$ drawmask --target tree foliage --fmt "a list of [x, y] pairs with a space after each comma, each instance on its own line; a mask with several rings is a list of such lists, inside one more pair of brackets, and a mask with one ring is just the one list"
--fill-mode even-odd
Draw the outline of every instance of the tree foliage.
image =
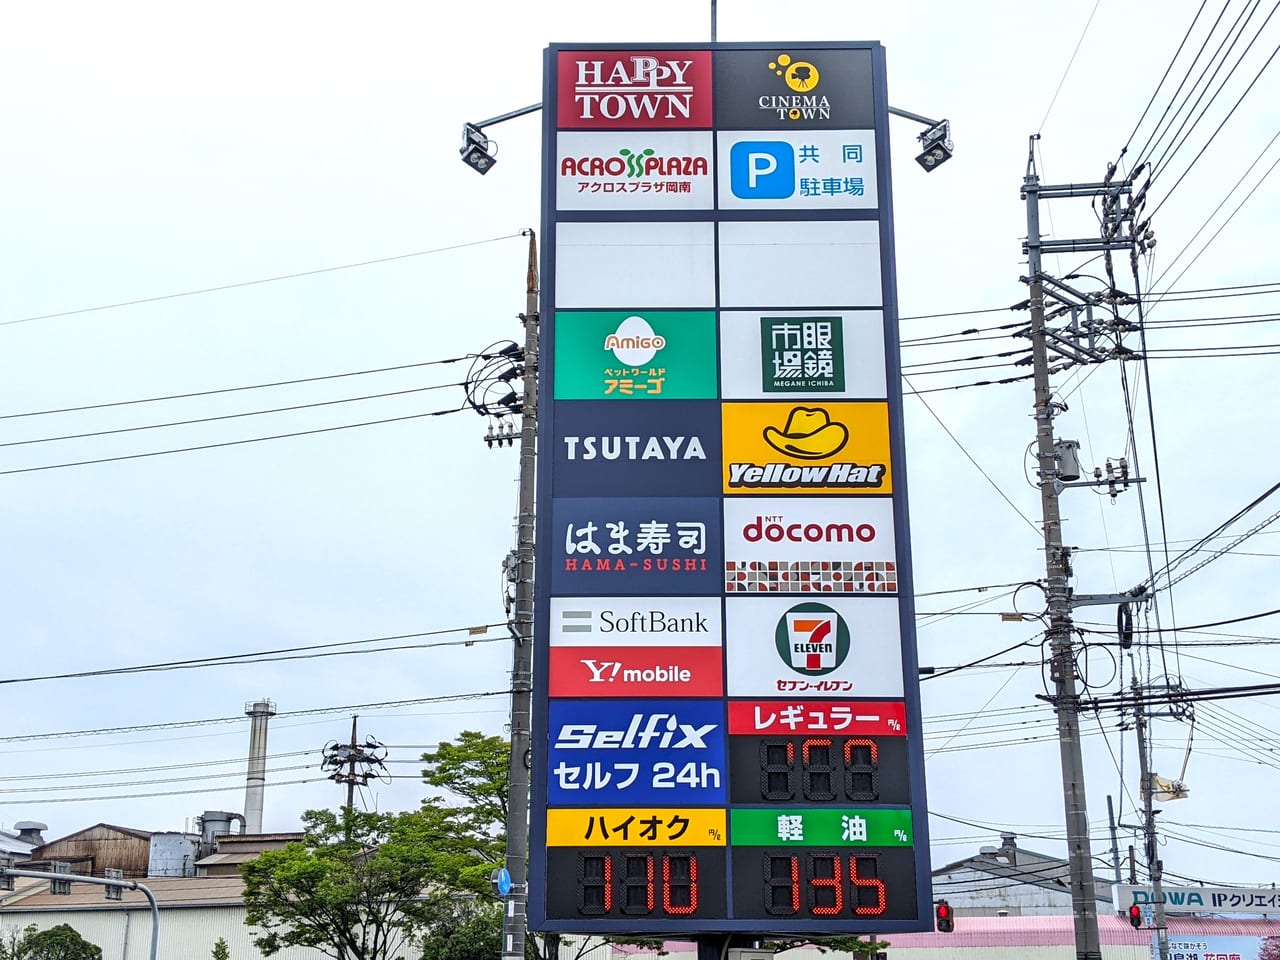
[[267, 957], [289, 946], [310, 946], [338, 960], [394, 960], [402, 949], [422, 939], [449, 900], [448, 892], [439, 888], [431, 857], [423, 855], [445, 839], [437, 832], [438, 824], [416, 812], [390, 814], [344, 811], [311, 810], [304, 814], [304, 840], [262, 854], [258, 859], [242, 865], [247, 924], [260, 930], [252, 935], [255, 945]]
[[0, 958], [16, 960], [103, 960], [103, 950], [85, 939], [69, 924], [59, 924], [42, 931], [33, 926], [26, 928], [22, 937], [6, 945], [0, 945]]
[[219, 937], [215, 943], [212, 950], [212, 960], [229, 960], [230, 956], [230, 950], [225, 938]]
[[441, 742], [436, 750], [422, 755], [424, 782], [457, 798], [462, 803], [452, 802], [440, 795], [424, 798], [422, 813], [448, 839], [433, 853], [434, 865], [442, 881], [461, 890], [487, 895], [492, 893], [489, 878], [493, 869], [505, 864], [507, 807], [510, 789], [509, 766], [510, 746], [505, 739], [464, 730], [455, 743]]

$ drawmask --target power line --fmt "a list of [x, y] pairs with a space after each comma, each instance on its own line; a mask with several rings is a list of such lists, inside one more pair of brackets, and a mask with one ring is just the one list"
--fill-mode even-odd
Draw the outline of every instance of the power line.
[[0, 322], [0, 326], [6, 326], [120, 308], [252, 286], [402, 260], [472, 247], [520, 237], [522, 233], [517, 233], [420, 251], [304, 271], [186, 291], [76, 309]]

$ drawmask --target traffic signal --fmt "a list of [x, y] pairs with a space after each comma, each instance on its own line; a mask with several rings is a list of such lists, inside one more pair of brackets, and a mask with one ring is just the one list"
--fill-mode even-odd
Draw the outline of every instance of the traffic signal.
[[1143, 918], [1142, 911], [1138, 904], [1134, 903], [1128, 909], [1128, 917], [1130, 924], [1133, 928], [1138, 929], [1143, 926]]
[[954, 918], [952, 909], [947, 900], [938, 900], [935, 906], [935, 914], [936, 928], [938, 932], [942, 932], [949, 933], [954, 931]]

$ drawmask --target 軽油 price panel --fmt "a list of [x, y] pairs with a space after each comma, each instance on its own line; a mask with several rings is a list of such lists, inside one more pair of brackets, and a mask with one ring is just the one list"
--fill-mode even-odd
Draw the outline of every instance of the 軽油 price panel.
[[822, 930], [830, 933], [883, 932], [885, 921], [914, 920], [918, 914], [914, 852], [909, 848], [859, 847], [814, 847], [795, 845], [764, 847], [732, 847], [733, 918], [757, 921], [761, 930], [784, 932], [790, 929]]

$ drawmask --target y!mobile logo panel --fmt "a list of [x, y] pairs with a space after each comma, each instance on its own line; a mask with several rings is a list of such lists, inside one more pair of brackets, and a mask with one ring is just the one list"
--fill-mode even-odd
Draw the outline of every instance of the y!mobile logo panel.
[[552, 700], [549, 705], [548, 803], [559, 806], [665, 804], [715, 805], [724, 803], [726, 738], [721, 700], [696, 700], [659, 704], [642, 699], [600, 701]]
[[724, 456], [724, 492], [731, 494], [892, 494], [887, 403], [810, 402], [790, 404], [768, 403], [727, 403], [722, 405]]
[[567, 497], [607, 494], [618, 496], [712, 496], [719, 493], [721, 464], [720, 410], [714, 401], [671, 401], [661, 404], [618, 404], [607, 401], [586, 401], [557, 404], [554, 417], [552, 494]]
[[710, 132], [649, 132], [625, 134], [571, 131], [557, 135], [557, 208], [563, 210], [628, 210], [709, 209], [715, 204], [712, 182], [712, 138]]
[[803, 397], [884, 399], [886, 392], [883, 316], [879, 310], [856, 311], [795, 311], [783, 312], [725, 311], [720, 314], [721, 395], [726, 399], [738, 399]]
[[715, 317], [713, 311], [619, 311], [599, 312], [559, 311], [555, 314], [554, 355], [555, 360], [554, 395], [556, 400], [576, 399], [580, 400], [713, 399], [717, 394]]
[[716, 58], [717, 123], [719, 129], [822, 129], [835, 130], [870, 129], [874, 127], [871, 51], [864, 50], [808, 50], [796, 48], [719, 51]]
[[766, 207], [812, 210], [845, 209], [873, 209], [877, 206], [874, 131], [819, 131], [779, 136], [764, 132], [750, 134], [721, 132], [718, 136], [719, 156], [729, 160], [721, 163], [718, 178], [718, 202], [722, 209], [746, 209]]
[[725, 593], [845, 594], [898, 592], [893, 505], [891, 498], [728, 498], [725, 502]]
[[727, 598], [725, 627], [728, 689], [730, 697], [877, 698], [895, 698], [903, 696], [903, 684], [897, 598], [823, 598], [774, 597]]
[[552, 504], [551, 561], [550, 580], [553, 595], [680, 595], [720, 593], [722, 559], [720, 501], [715, 498], [664, 498], [642, 499], [605, 498], [553, 499]]
[[557, 117], [560, 128], [710, 128], [712, 113], [712, 56], [710, 51], [665, 51], [636, 51], [559, 51], [557, 61]]
[[548, 692], [551, 697], [641, 697], [660, 698], [694, 696], [716, 697], [723, 696], [722, 616], [718, 597], [590, 598], [553, 598], [550, 603], [550, 667], [548, 673]]

